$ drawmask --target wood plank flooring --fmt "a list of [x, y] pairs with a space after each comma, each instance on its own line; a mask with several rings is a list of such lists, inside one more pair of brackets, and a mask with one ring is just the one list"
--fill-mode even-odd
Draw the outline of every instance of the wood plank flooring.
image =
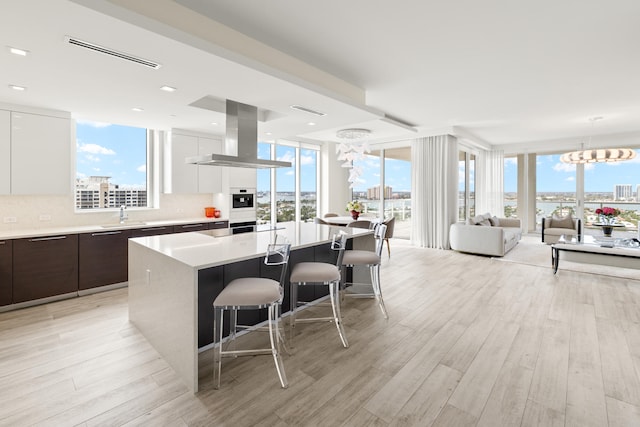
[[[404, 241], [393, 240], [391, 259], [385, 258], [382, 273], [383, 290], [390, 318], [386, 321], [373, 300], [347, 299], [342, 310], [351, 348], [343, 349], [332, 324], [300, 324], [292, 354], [283, 357], [290, 388], [280, 389], [271, 357], [264, 356], [224, 360], [221, 391], [212, 388], [212, 351], [200, 354], [201, 392], [192, 396], [165, 362], [128, 321], [126, 288], [0, 314], [0, 426], [157, 426], [521, 426], [640, 426], [640, 281], [561, 271], [557, 277], [547, 268], [497, 261], [489, 258], [446, 251], [414, 248]], [[261, 343], [266, 337], [258, 331], [243, 336], [237, 345]]]

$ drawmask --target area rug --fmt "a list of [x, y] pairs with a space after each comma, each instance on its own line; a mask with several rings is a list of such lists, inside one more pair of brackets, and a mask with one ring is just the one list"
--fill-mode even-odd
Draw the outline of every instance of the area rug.
[[[522, 240], [516, 246], [503, 257], [492, 257], [495, 261], [510, 262], [535, 266], [549, 269], [552, 273], [551, 256], [551, 246], [541, 242], [539, 236], [524, 236]], [[571, 271], [625, 278], [636, 280], [640, 280], [640, 270], [593, 264], [582, 263], [566, 261], [561, 259], [559, 269], [560, 272], [565, 271]]]

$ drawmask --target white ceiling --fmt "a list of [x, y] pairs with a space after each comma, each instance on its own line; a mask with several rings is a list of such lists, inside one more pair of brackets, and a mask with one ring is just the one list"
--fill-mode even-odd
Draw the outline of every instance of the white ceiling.
[[[636, 0], [531, 1], [411, 0], [376, 2], [369, 0], [326, 0], [319, 2], [292, 0], [155, 0], [151, 3], [127, 0], [11, 0], [0, 5], [0, 36], [3, 45], [30, 50], [28, 57], [12, 56], [5, 47], [0, 55], [0, 102], [69, 111], [77, 118], [164, 129], [175, 127], [223, 134], [224, 114], [188, 106], [202, 97], [227, 98], [258, 106], [278, 117], [259, 124], [261, 139], [284, 138], [335, 140], [335, 131], [345, 127], [363, 127], [373, 130], [372, 141], [407, 139], [420, 135], [454, 132], [471, 140], [506, 147], [576, 146], [586, 135], [612, 135], [631, 144], [640, 144], [640, 57], [636, 48], [640, 35], [640, 3]], [[163, 64], [158, 71], [65, 44], [65, 34]], [[289, 109], [293, 103], [327, 113], [326, 117], [316, 117]], [[414, 125], [416, 133], [381, 118], [386, 116]], [[173, 94], [158, 90], [162, 84], [178, 88]], [[8, 88], [9, 83], [28, 87], [23, 93]], [[605, 117], [591, 127], [588, 119], [596, 115]], [[133, 113], [134, 106], [145, 110]]]

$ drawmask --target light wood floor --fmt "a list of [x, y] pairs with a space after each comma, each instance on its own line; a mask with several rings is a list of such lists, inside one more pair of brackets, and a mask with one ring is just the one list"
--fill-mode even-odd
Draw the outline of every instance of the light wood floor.
[[[284, 358], [290, 388], [281, 390], [271, 358], [265, 356], [224, 361], [222, 390], [212, 389], [210, 352], [201, 353], [201, 392], [192, 396], [162, 359], [128, 321], [126, 289], [0, 314], [0, 425], [92, 426], [97, 425], [357, 426], [640, 426], [640, 282], [588, 274], [562, 272], [555, 278], [549, 269], [445, 251], [412, 248], [394, 239], [391, 260], [385, 260], [382, 281], [390, 319], [385, 321], [374, 301], [348, 299], [343, 310], [350, 348], [343, 349], [332, 324], [302, 324], [292, 354]], [[261, 340], [254, 331], [244, 340]]]

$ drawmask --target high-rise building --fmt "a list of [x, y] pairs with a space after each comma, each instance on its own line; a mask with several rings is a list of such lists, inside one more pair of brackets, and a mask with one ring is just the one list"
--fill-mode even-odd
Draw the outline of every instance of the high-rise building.
[[614, 200], [632, 200], [633, 196], [632, 184], [616, 184], [614, 187]]
[[[367, 191], [367, 199], [370, 200], [379, 200], [380, 198], [380, 186], [373, 186], [375, 187], [368, 188]], [[384, 186], [384, 199], [390, 199], [392, 196], [392, 187], [388, 186]]]
[[115, 208], [122, 206], [133, 207], [143, 207], [147, 206], [147, 194], [146, 190], [131, 188], [119, 188], [119, 185], [110, 183], [108, 176], [93, 176], [86, 178], [80, 178], [76, 179], [76, 209]]

